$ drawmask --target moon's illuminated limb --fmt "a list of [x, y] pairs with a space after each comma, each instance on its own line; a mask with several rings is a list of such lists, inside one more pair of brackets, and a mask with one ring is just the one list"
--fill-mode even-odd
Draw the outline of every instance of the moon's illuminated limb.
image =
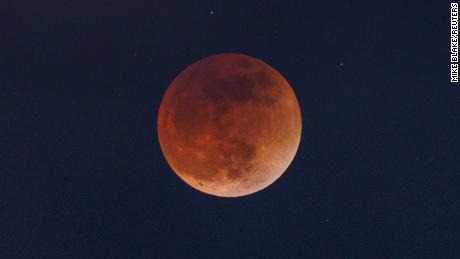
[[239, 54], [220, 54], [205, 58], [189, 66], [178, 75], [168, 88], [161, 103], [158, 118], [158, 132], [161, 148], [168, 163], [179, 177], [194, 188], [203, 192], [222, 197], [233, 197], [251, 194], [268, 186], [281, 176], [293, 159], [298, 148], [301, 134], [301, 115], [299, 105], [292, 89], [284, 77], [269, 65], [255, 58]]

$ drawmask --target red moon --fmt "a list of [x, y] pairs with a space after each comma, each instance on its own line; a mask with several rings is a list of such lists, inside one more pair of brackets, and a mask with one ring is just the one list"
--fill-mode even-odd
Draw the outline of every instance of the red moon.
[[281, 176], [291, 163], [299, 146], [302, 125], [300, 107], [294, 92], [285, 78], [271, 66], [256, 58], [240, 54], [227, 53], [209, 56], [190, 65], [177, 76], [168, 88], [161, 102], [158, 117], [158, 133], [161, 149], [169, 165], [178, 176], [189, 185], [202, 192], [221, 197], [235, 197], [247, 195], [263, 189], [270, 185]]

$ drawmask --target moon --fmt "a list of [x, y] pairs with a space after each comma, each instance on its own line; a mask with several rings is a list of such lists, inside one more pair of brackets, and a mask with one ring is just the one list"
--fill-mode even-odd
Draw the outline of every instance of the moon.
[[158, 134], [160, 146], [166, 160], [175, 173], [187, 184], [204, 193], [222, 197], [236, 197], [252, 194], [269, 186], [283, 174], [293, 160], [299, 145], [302, 125], [300, 107], [294, 92], [285, 78], [268, 64], [256, 58], [241, 54], [225, 53], [210, 56], [196, 62], [187, 67], [175, 78], [166, 91], [160, 105], [158, 117]]

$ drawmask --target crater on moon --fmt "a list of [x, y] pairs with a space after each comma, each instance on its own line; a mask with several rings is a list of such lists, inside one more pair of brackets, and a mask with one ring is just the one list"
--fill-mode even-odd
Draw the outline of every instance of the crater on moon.
[[284, 77], [269, 65], [255, 58], [240, 54], [219, 54], [202, 59], [186, 68], [176, 77], [167, 90], [161, 102], [158, 118], [158, 132], [161, 148], [167, 161], [176, 174], [189, 185], [200, 191], [221, 197], [234, 197], [250, 194], [266, 187], [282, 175], [293, 159], [299, 144], [301, 132], [301, 117], [299, 105], [292, 89]]

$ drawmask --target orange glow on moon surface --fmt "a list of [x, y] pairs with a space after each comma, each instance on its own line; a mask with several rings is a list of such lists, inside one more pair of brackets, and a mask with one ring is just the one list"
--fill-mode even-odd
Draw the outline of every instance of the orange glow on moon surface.
[[161, 102], [158, 117], [158, 133], [161, 149], [168, 163], [175, 173], [186, 183], [199, 191], [220, 197], [235, 197], [248, 195], [263, 189], [270, 185], [282, 175], [291, 163], [297, 151], [300, 141], [302, 124], [299, 104], [293, 90], [285, 78], [271, 66], [256, 58], [240, 54], [227, 53], [209, 56], [190, 65], [177, 76], [168, 88]]

